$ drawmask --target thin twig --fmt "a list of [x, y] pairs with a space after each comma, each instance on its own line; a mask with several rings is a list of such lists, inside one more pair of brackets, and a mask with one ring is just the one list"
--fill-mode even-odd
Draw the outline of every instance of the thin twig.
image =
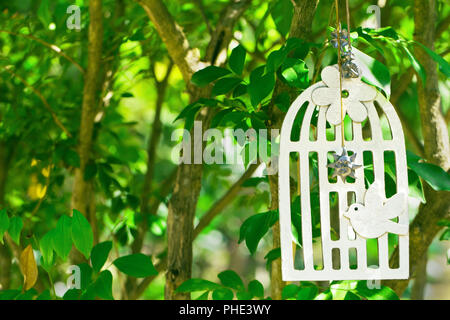
[[208, 30], [211, 35], [213, 33], [213, 29], [212, 28], [209, 20], [207, 16], [206, 15], [206, 10], [205, 8], [202, 0], [194, 0], [194, 1], [197, 5], [202, 16], [206, 24]]
[[167, 89], [169, 79], [174, 65], [171, 60], [164, 77], [161, 81], [158, 81], [155, 73], [154, 66], [150, 67], [150, 71], [153, 75], [157, 89], [157, 95], [156, 108], [147, 149], [147, 154], [148, 158], [147, 163], [147, 171], [145, 175], [144, 183], [141, 194], [141, 203], [140, 210], [143, 217], [142, 221], [138, 227], [139, 233], [133, 245], [133, 252], [136, 253], [141, 251], [143, 245], [143, 241], [146, 234], [149, 216], [156, 214], [157, 206], [153, 211], [149, 210], [151, 207], [150, 202], [156, 159], [156, 152], [158, 144], [160, 140], [161, 130], [161, 113]]
[[40, 43], [46, 47], [50, 49], [76, 66], [79, 71], [84, 74], [85, 72], [83, 68], [73, 59], [65, 53], [62, 50], [62, 49], [57, 46], [53, 44], [51, 44], [43, 40], [32, 35], [23, 34], [5, 30], [0, 30], [0, 33], [6, 33], [14, 36], [18, 36], [26, 38]]
[[197, 225], [194, 230], [194, 240], [211, 222], [211, 221], [231, 203], [241, 189], [243, 183], [252, 176], [255, 171], [259, 167], [260, 163], [259, 162], [249, 166], [249, 167], [239, 180], [235, 182], [225, 195], [221, 198], [212, 206], [208, 212], [204, 214]]
[[38, 96], [44, 105], [44, 106], [50, 113], [55, 123], [59, 128], [66, 133], [68, 137], [72, 137], [71, 133], [68, 131], [59, 119], [56, 114], [52, 109], [45, 97], [41, 94], [41, 92], [28, 83], [26, 80], [19, 75], [15, 73], [8, 67], [2, 67], [2, 69], [9, 73], [13, 76], [15, 77]]

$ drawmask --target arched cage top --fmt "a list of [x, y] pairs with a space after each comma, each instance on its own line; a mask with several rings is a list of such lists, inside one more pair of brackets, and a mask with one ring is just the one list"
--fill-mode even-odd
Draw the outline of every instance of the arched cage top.
[[[392, 104], [379, 92], [359, 79], [343, 79], [343, 106], [341, 110], [339, 75], [337, 66], [324, 68], [321, 81], [306, 89], [292, 104], [285, 118], [281, 131], [279, 169], [279, 200], [283, 281], [305, 280], [402, 279], [409, 276], [408, 234], [391, 234], [387, 232], [375, 239], [367, 239], [344, 215], [352, 203], [363, 204], [368, 190], [379, 186], [381, 206], [388, 204], [392, 196], [402, 199], [397, 209], [401, 207], [402, 211], [393, 221], [404, 227], [409, 223], [407, 204], [408, 187], [404, 136], [399, 118]], [[342, 153], [342, 125], [345, 127], [344, 145], [349, 154], [356, 154], [354, 162], [362, 166], [355, 170], [354, 179], [331, 179], [328, 164], [333, 161], [331, 155]], [[395, 240], [401, 253], [394, 269], [389, 266], [389, 251], [392, 247], [391, 238]], [[368, 241], [376, 241], [378, 260], [375, 264], [368, 258]], [[297, 195], [291, 194], [291, 178], [299, 177]], [[343, 125], [341, 120], [343, 113], [345, 118]], [[317, 174], [315, 181], [310, 177]]]

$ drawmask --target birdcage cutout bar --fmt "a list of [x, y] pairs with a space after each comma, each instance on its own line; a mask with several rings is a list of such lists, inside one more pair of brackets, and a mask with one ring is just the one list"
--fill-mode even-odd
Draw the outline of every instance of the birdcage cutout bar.
[[[281, 130], [279, 169], [279, 197], [281, 244], [282, 272], [284, 281], [309, 280], [349, 280], [378, 279], [404, 279], [409, 277], [409, 234], [398, 235], [398, 247], [399, 251], [398, 266], [389, 267], [389, 245], [387, 233], [377, 238], [378, 248], [378, 266], [369, 265], [367, 251], [367, 239], [355, 233], [349, 219], [342, 216], [349, 208], [348, 196], [353, 195], [353, 202], [362, 204], [367, 191], [363, 168], [355, 170], [354, 182], [344, 182], [339, 179], [330, 183], [327, 165], [329, 152], [340, 152], [342, 139], [341, 123], [335, 126], [334, 140], [328, 140], [326, 134], [327, 119], [326, 117], [327, 107], [317, 107], [312, 101], [311, 97], [314, 90], [326, 86], [325, 82], [319, 82], [306, 90], [297, 98], [288, 111]], [[373, 166], [373, 183], [382, 186], [384, 192], [385, 180], [385, 165], [384, 156], [385, 152], [393, 152], [395, 159], [396, 192], [408, 195], [408, 187], [404, 136], [400, 122], [393, 105], [378, 91], [373, 101], [362, 102], [366, 109], [371, 132], [371, 140], [363, 139], [362, 123], [352, 121], [352, 139], [345, 141], [345, 146], [348, 151], [356, 154], [355, 162], [366, 165], [363, 159], [364, 152], [372, 152]], [[290, 153], [298, 153], [300, 178], [301, 246], [303, 265], [301, 270], [294, 267], [294, 245], [291, 224], [290, 163]], [[310, 153], [317, 154], [318, 179], [319, 183], [320, 234], [323, 267], [318, 270], [314, 260], [316, 246], [313, 242], [310, 189]], [[337, 240], [330, 237], [330, 193], [336, 194], [338, 198], [339, 224], [339, 236]], [[300, 111], [304, 111], [299, 141], [291, 141], [291, 134], [296, 116]], [[383, 138], [381, 122], [375, 103], [381, 109], [389, 123], [391, 139]], [[310, 126], [314, 113], [318, 108], [316, 140], [310, 141]], [[409, 223], [407, 205], [405, 202], [406, 209], [398, 218], [397, 223], [405, 225]], [[350, 265], [350, 250], [356, 250], [356, 265]], [[337, 267], [336, 267], [332, 251], [339, 250]], [[360, 78], [347, 81], [361, 82]]]

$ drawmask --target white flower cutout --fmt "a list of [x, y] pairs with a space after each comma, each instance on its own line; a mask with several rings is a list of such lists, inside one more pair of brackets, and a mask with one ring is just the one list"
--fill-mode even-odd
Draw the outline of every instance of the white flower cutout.
[[[321, 87], [314, 90], [312, 94], [312, 102], [318, 106], [329, 107], [326, 114], [326, 118], [330, 124], [337, 125], [341, 123], [340, 81], [339, 69], [335, 66], [328, 66], [321, 72], [322, 80], [326, 85], [328, 87]], [[343, 118], [347, 113], [353, 121], [358, 123], [364, 121], [367, 117], [367, 110], [363, 102], [367, 102], [372, 101], [376, 98], [377, 92], [374, 88], [364, 83], [358, 78], [356, 79], [342, 79], [342, 90]]]

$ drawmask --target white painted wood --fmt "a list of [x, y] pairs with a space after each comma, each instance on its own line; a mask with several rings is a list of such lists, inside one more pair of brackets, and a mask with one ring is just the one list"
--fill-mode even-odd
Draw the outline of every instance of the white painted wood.
[[399, 235], [406, 235], [408, 232], [408, 225], [390, 221], [404, 213], [407, 207], [407, 194], [403, 193], [398, 193], [386, 201], [384, 199], [384, 191], [379, 183], [375, 181], [365, 193], [364, 203], [358, 202], [350, 206], [343, 216], [349, 219], [353, 228], [361, 237], [370, 239], [373, 238], [378, 238], [387, 233], [391, 233]]
[[[292, 104], [285, 118], [281, 132], [279, 167], [279, 199], [281, 238], [281, 252], [283, 281], [310, 280], [329, 280], [404, 279], [409, 277], [409, 246], [408, 225], [409, 221], [407, 203], [408, 185], [404, 137], [400, 122], [394, 108], [384, 96], [359, 79], [343, 79], [343, 89], [348, 91], [348, 97], [343, 99], [345, 111], [353, 121], [353, 140], [344, 142], [346, 149], [357, 154], [355, 163], [363, 164], [363, 151], [372, 151], [375, 182], [366, 190], [364, 179], [364, 168], [356, 169], [354, 183], [343, 183], [340, 178], [335, 184], [328, 180], [327, 156], [329, 152], [341, 153], [341, 114], [339, 90], [339, 73], [336, 65], [324, 69], [322, 73], [322, 81], [306, 89]], [[294, 268], [293, 246], [291, 227], [291, 200], [289, 183], [290, 153], [298, 153], [300, 164], [300, 204], [302, 215], [302, 243], [304, 269], [298, 270]], [[312, 230], [310, 187], [310, 166], [309, 155], [312, 151], [317, 153], [319, 172], [319, 197], [321, 226], [322, 262], [314, 261]], [[397, 194], [387, 200], [385, 196], [384, 165], [384, 151], [394, 151], [397, 181]], [[337, 192], [339, 199], [339, 240], [332, 240], [330, 234], [330, 213], [329, 196], [331, 192]], [[388, 233], [398, 234], [400, 255], [399, 268], [389, 269]], [[370, 238], [378, 238], [379, 268], [369, 267], [367, 263], [366, 241]], [[379, 116], [375, 107], [375, 101], [386, 115], [391, 128], [392, 140], [383, 140]], [[306, 108], [302, 124], [299, 141], [290, 141], [294, 121], [301, 108]], [[316, 105], [319, 109], [316, 141], [310, 141], [310, 124]], [[363, 140], [361, 122], [368, 118], [372, 132], [372, 139], [368, 141]], [[340, 266], [338, 270], [333, 269], [331, 252], [334, 247], [340, 250]], [[326, 141], [326, 121], [335, 126], [335, 140]], [[349, 253], [350, 248], [355, 248], [357, 253], [357, 265], [355, 269], [350, 268]], [[349, 192], [355, 193], [355, 203], [349, 206], [347, 198]], [[360, 218], [351, 213], [355, 207], [362, 213]], [[323, 264], [323, 269], [317, 271], [314, 265]], [[395, 222], [389, 220], [397, 217], [399, 221]]]

